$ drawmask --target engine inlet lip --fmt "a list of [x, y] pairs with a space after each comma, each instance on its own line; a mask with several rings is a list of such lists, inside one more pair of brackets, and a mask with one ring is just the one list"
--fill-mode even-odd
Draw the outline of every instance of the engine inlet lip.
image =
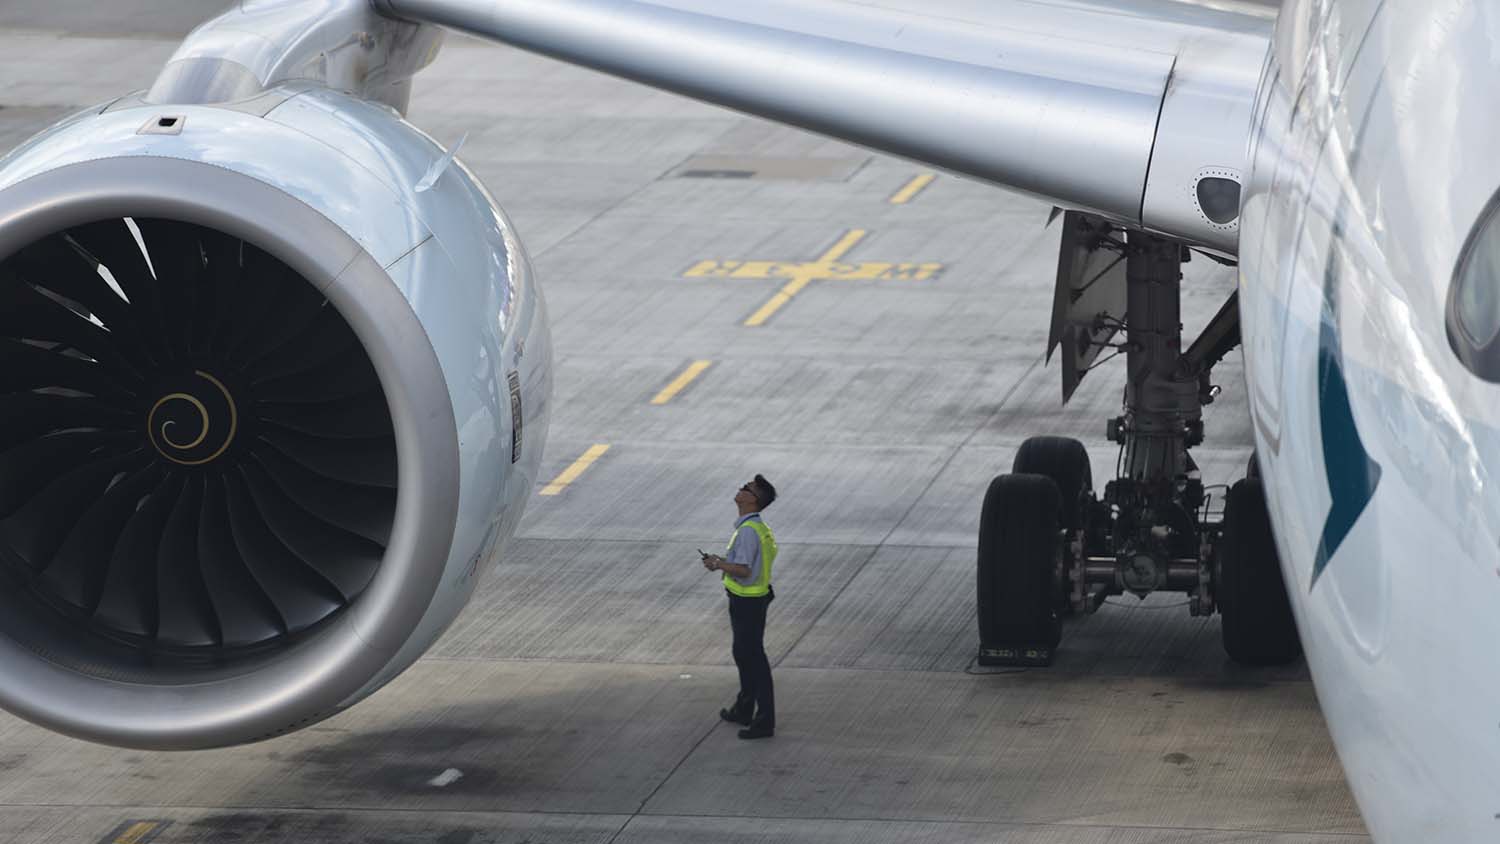
[[0, 262], [38, 239], [77, 225], [118, 217], [154, 217], [196, 223], [245, 240], [282, 261], [323, 293], [349, 324], [373, 364], [384, 391], [395, 431], [399, 486], [390, 542], [382, 563], [364, 594], [321, 633], [250, 671], [227, 669], [164, 684], [123, 681], [77, 670], [39, 653], [35, 646], [0, 633], [0, 707], [48, 728], [91, 741], [126, 747], [165, 750], [231, 745], [264, 738], [328, 716], [355, 701], [388, 666], [415, 632], [436, 595], [451, 547], [458, 508], [459, 472], [457, 430], [440, 365], [424, 328], [382, 267], [337, 224], [294, 197], [255, 178], [216, 165], [162, 156], [123, 156], [69, 164], [30, 177], [0, 190]]

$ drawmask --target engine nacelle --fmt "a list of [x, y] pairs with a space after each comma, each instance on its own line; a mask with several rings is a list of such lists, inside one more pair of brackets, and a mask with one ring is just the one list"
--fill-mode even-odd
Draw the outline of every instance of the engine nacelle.
[[133, 97], [71, 117], [0, 161], [0, 583], [0, 706], [34, 722], [84, 739], [130, 747], [176, 749], [231, 745], [283, 734], [330, 716], [378, 689], [423, 654], [472, 595], [480, 566], [514, 533], [537, 475], [551, 404], [551, 350], [543, 303], [527, 258], [502, 212], [472, 174], [392, 110], [317, 86], [292, 84], [226, 106], [153, 106]]

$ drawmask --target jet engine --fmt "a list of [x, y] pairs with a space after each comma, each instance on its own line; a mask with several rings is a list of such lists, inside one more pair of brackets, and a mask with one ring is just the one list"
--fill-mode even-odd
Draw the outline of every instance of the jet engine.
[[0, 161], [0, 647], [0, 705], [25, 718], [76, 737], [122, 746], [177, 749], [230, 745], [275, 736], [326, 718], [380, 688], [423, 654], [472, 595], [480, 568], [514, 532], [537, 474], [551, 399], [551, 353], [543, 303], [527, 258], [500, 208], [468, 169], [388, 107], [320, 86], [290, 83], [224, 105], [158, 106], [133, 96], [72, 116]]

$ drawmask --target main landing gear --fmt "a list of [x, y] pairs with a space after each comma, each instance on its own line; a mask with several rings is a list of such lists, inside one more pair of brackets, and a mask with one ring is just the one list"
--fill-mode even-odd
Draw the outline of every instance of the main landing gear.
[[[1109, 438], [1122, 448], [1117, 476], [1095, 494], [1088, 454], [1078, 440], [1046, 436], [1027, 439], [1015, 456], [1011, 473], [994, 478], [984, 499], [978, 547], [977, 597], [981, 665], [1050, 665], [1060, 640], [1062, 616], [1095, 611], [1108, 596], [1129, 592], [1140, 597], [1162, 590], [1187, 593], [1192, 615], [1222, 614], [1222, 642], [1232, 660], [1254, 665], [1287, 663], [1301, 654], [1259, 477], [1243, 478], [1228, 491], [1221, 520], [1207, 513], [1207, 494], [1188, 450], [1203, 441], [1202, 408], [1218, 394], [1208, 379], [1211, 369], [1238, 341], [1238, 305], [1233, 295], [1188, 352], [1181, 352], [1180, 266], [1188, 256], [1181, 244], [1148, 234], [1120, 229], [1097, 218], [1070, 212], [1066, 220], [1052, 343], [1064, 346], [1065, 400], [1103, 347], [1113, 346], [1126, 354], [1128, 372], [1123, 415], [1108, 422]], [[1123, 330], [1124, 344], [1108, 342]]]

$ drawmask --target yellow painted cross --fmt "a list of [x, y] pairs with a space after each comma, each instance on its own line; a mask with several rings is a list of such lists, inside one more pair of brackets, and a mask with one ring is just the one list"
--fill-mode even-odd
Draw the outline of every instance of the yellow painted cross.
[[841, 259], [867, 235], [866, 230], [854, 229], [845, 233], [836, 244], [813, 262], [707, 260], [701, 261], [683, 273], [686, 278], [772, 279], [784, 278], [789, 280], [774, 296], [744, 322], [745, 326], [760, 326], [812, 281], [924, 281], [934, 277], [944, 269], [942, 263], [895, 263], [881, 262], [841, 263]]

